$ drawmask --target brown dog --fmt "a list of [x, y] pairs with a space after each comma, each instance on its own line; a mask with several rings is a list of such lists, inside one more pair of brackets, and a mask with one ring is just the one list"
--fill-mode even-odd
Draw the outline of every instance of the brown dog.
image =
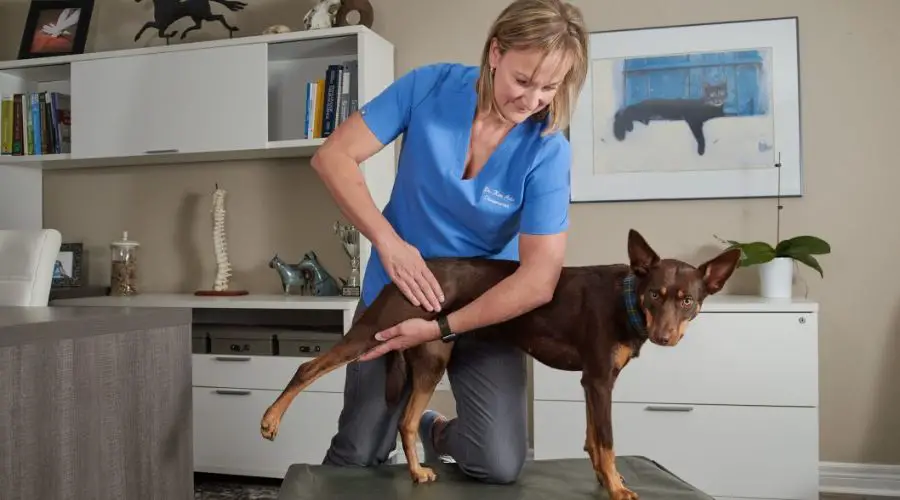
[[[634, 229], [628, 233], [629, 264], [564, 267], [552, 301], [528, 313], [480, 331], [465, 334], [491, 337], [494, 341], [511, 343], [549, 367], [570, 371], [581, 371], [587, 411], [585, 446], [597, 478], [606, 488], [612, 500], [634, 500], [638, 496], [626, 487], [616, 469], [611, 419], [611, 397], [616, 378], [631, 358], [637, 357], [646, 339], [660, 346], [674, 346], [681, 340], [690, 321], [695, 318], [705, 298], [721, 289], [739, 262], [740, 250], [728, 250], [696, 268], [679, 260], [661, 258]], [[261, 422], [261, 435], [274, 441], [282, 416], [296, 396], [318, 378], [352, 361], [379, 344], [374, 334], [412, 317], [432, 319], [437, 315], [411, 304], [394, 285], [387, 285], [338, 344], [318, 357], [301, 365], [282, 393], [266, 411]], [[412, 479], [419, 483], [436, 479], [433, 470], [420, 465], [415, 446], [420, 418], [444, 372], [451, 355], [452, 343], [434, 341], [399, 352], [389, 352], [387, 401], [397, 402], [409, 371], [412, 379], [412, 392], [400, 424], [401, 441]], [[518, 262], [483, 259], [433, 259], [427, 263], [445, 292], [444, 315], [461, 308], [515, 271]]]

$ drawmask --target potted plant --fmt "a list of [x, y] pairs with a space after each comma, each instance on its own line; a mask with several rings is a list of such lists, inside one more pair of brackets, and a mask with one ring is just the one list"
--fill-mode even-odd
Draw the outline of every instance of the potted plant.
[[831, 249], [829, 244], [820, 237], [809, 235], [799, 235], [782, 240], [780, 230], [780, 215], [783, 208], [780, 198], [780, 169], [781, 165], [780, 161], [774, 165], [778, 170], [778, 179], [776, 229], [775, 245], [762, 241], [742, 242], [715, 237], [729, 249], [738, 248], [742, 251], [738, 267], [759, 266], [759, 270], [762, 296], [768, 298], [790, 298], [792, 294], [794, 262], [798, 262], [808, 266], [824, 277], [824, 273], [821, 265], [815, 256], [830, 253]]

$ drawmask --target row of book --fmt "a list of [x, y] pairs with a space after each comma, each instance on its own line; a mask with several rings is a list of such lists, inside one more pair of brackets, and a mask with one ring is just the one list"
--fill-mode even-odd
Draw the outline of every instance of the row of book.
[[42, 92], [20, 93], [2, 96], [2, 106], [0, 112], [0, 155], [20, 156], [58, 154], [69, 153], [71, 141], [71, 119], [70, 96], [64, 93], [47, 91]]
[[342, 63], [329, 65], [323, 78], [307, 82], [306, 91], [306, 106], [305, 135], [306, 139], [323, 138], [328, 137], [336, 127], [358, 108], [358, 65], [357, 60], [350, 60]]

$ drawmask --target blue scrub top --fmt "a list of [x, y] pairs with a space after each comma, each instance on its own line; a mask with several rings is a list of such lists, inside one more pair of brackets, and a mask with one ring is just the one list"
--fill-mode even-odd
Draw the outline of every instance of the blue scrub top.
[[[480, 257], [518, 260], [518, 234], [553, 234], [565, 231], [568, 227], [571, 152], [569, 142], [560, 131], [541, 138], [542, 122], [530, 119], [514, 126], [474, 179], [463, 180], [463, 176], [472, 123], [477, 105], [476, 83], [479, 67], [450, 63], [438, 63], [417, 68], [405, 74], [360, 109], [362, 118], [381, 143], [386, 144], [404, 133], [395, 182], [391, 196], [383, 214], [403, 239], [417, 248], [423, 257]], [[390, 280], [374, 247], [365, 274], [361, 300], [368, 306]]]

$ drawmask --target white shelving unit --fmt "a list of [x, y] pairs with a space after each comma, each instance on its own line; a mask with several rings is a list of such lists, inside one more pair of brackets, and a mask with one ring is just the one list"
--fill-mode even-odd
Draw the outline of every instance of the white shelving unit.
[[[71, 95], [71, 149], [69, 153], [23, 156], [0, 156], [0, 227], [41, 227], [41, 197], [31, 196], [40, 190], [42, 170], [237, 160], [312, 156], [324, 140], [305, 135], [306, 82], [325, 77], [328, 65], [353, 60], [357, 62], [356, 96], [360, 107], [394, 81], [394, 47], [383, 38], [363, 25], [165, 46], [0, 62], [0, 94], [53, 91]], [[390, 144], [361, 166], [378, 207], [386, 204], [394, 182], [394, 146]]]
[[[387, 87], [394, 80], [394, 50], [391, 44], [367, 28], [354, 26], [168, 46], [6, 62], [0, 62], [0, 94], [54, 91], [71, 96], [71, 147], [68, 153], [25, 156], [0, 156], [0, 228], [42, 228], [42, 173], [49, 170], [120, 166], [149, 169], [161, 164], [312, 156], [325, 139], [306, 137], [306, 82], [326, 78], [327, 66], [355, 60], [357, 109]], [[320, 379], [295, 400], [274, 443], [259, 435], [259, 420], [301, 363], [311, 358], [300, 355], [256, 355], [204, 353], [193, 355], [193, 404], [195, 471], [281, 477], [292, 463], [320, 463], [335, 431], [343, 403], [344, 369], [338, 370]], [[353, 298], [258, 295], [235, 297], [199, 297], [188, 294], [145, 294], [132, 297], [91, 297], [53, 301], [53, 306], [176, 307], [193, 309], [196, 330], [209, 327], [209, 318], [245, 319], [253, 314], [261, 317], [318, 314], [348, 330], [357, 301]], [[389, 199], [395, 176], [395, 146], [389, 145], [360, 166], [377, 206], [383, 209]], [[371, 242], [361, 239], [361, 268], [364, 275], [371, 251]]]

